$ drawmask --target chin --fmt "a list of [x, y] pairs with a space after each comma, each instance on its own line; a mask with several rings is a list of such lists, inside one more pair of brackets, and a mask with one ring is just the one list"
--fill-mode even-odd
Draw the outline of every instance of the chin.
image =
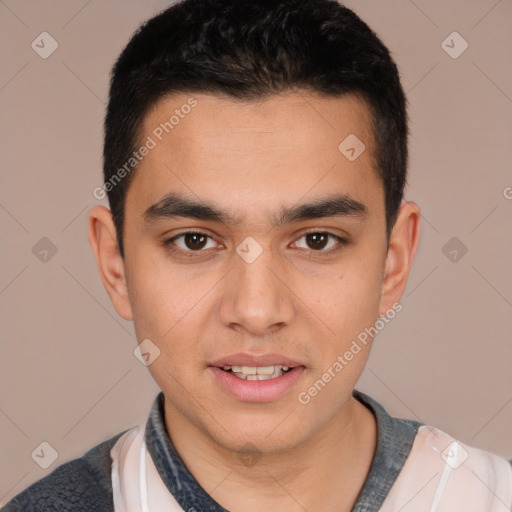
[[246, 416], [222, 425], [222, 427], [211, 425], [208, 434], [217, 444], [228, 450], [241, 453], [253, 451], [260, 455], [281, 453], [289, 450], [307, 439], [308, 435], [308, 430], [304, 428], [304, 423], [299, 425], [296, 417], [281, 414], [259, 420], [251, 419]]

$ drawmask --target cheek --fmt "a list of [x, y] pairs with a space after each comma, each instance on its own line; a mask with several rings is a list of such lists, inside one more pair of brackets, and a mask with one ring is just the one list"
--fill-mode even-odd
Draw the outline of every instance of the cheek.
[[186, 286], [180, 274], [172, 271], [162, 262], [150, 256], [150, 248], [146, 251], [131, 253], [130, 270], [127, 276], [128, 287], [133, 314], [134, 325], [138, 340], [149, 338], [157, 342], [161, 339], [169, 336], [181, 318], [185, 316], [189, 302], [188, 292], [192, 287]]
[[195, 288], [186, 277], [183, 272], [178, 270], [167, 262], [164, 257], [160, 257], [154, 247], [149, 244], [130, 253], [127, 279], [130, 298], [134, 315], [134, 323], [142, 328], [151, 330], [154, 335], [163, 336], [186, 312], [191, 307], [189, 303], [193, 301]]
[[[133, 316], [135, 333], [138, 341], [149, 339], [159, 350], [158, 356], [147, 368], [160, 388], [179, 402], [179, 394], [183, 392], [178, 383], [190, 380], [199, 370], [192, 355], [198, 353], [198, 335], [201, 331], [197, 318], [201, 306], [199, 286], [190, 286], [182, 276], [176, 272], [162, 272], [158, 266], [152, 265], [148, 267], [137, 267], [137, 277], [132, 280], [132, 292], [134, 297]], [[182, 364], [186, 360], [190, 364]]]
[[303, 301], [309, 306], [326, 331], [327, 337], [337, 350], [341, 350], [345, 345], [367, 327], [372, 326], [377, 319], [379, 312], [381, 272], [378, 262], [360, 258], [353, 258], [353, 260], [343, 265], [324, 279], [304, 280], [297, 295], [307, 299]]
[[310, 413], [318, 420], [321, 416], [327, 422], [332, 415], [332, 411], [337, 410], [349, 397], [353, 388], [363, 371], [369, 355], [372, 342], [370, 327], [374, 325], [378, 317], [379, 309], [378, 291], [380, 280], [380, 273], [364, 263], [347, 266], [343, 272], [337, 273], [330, 281], [326, 281], [321, 291], [317, 288], [311, 288], [309, 292], [315, 306], [315, 312], [320, 319], [323, 326], [322, 334], [317, 333], [315, 340], [319, 348], [317, 364], [311, 370], [310, 374], [297, 398], [300, 404], [314, 403]]
[[148, 249], [132, 257], [132, 269], [136, 269], [128, 280], [135, 332], [139, 342], [148, 338], [159, 347], [165, 368], [182, 373], [188, 365], [181, 367], [176, 362], [183, 361], [193, 361], [191, 354], [198, 355], [199, 341], [204, 330], [204, 323], [207, 319], [206, 311], [212, 307], [211, 300], [219, 277], [213, 272], [196, 273], [192, 271], [192, 267], [171, 265], [165, 258], [150, 257]]

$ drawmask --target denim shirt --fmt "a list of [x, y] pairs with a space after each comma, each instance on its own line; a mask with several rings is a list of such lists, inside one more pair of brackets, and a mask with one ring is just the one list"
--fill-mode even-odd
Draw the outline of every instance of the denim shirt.
[[[85, 455], [60, 466], [49, 475], [33, 484], [2, 508], [2, 512], [28, 511], [97, 512], [113, 510], [110, 449], [124, 432], [88, 451]], [[418, 429], [422, 424], [416, 421], [393, 418], [374, 399], [354, 389], [353, 396], [371, 411], [376, 419], [378, 433], [376, 450], [369, 473], [356, 501], [353, 512], [374, 512], [379, 510], [399, 474], [410, 451]], [[160, 476], [168, 489], [185, 511], [206, 512], [222, 512], [226, 510], [207, 494], [187, 468], [175, 450], [166, 431], [163, 393], [159, 393], [154, 402], [145, 428], [145, 442]]]

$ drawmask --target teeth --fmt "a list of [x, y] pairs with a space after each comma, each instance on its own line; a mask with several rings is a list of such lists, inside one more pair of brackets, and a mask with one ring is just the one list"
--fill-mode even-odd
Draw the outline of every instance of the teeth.
[[272, 375], [275, 371], [275, 366], [268, 366], [264, 367], [259, 367], [255, 368], [257, 374], [260, 375]]
[[226, 371], [231, 370], [235, 376], [244, 380], [268, 380], [282, 376], [284, 372], [288, 371], [291, 367], [278, 365], [261, 367], [239, 366], [234, 365], [230, 366], [226, 366], [221, 367]]
[[246, 380], [258, 380], [260, 381], [265, 380], [269, 380], [279, 376], [281, 375], [262, 375], [256, 374], [258, 375], [248, 375], [246, 378]]

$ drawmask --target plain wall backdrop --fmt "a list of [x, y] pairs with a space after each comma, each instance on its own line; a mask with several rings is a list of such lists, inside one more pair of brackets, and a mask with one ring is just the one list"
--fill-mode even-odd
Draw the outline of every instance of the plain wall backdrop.
[[[87, 211], [97, 203], [92, 191], [102, 184], [102, 131], [110, 68], [137, 26], [170, 4], [164, 0], [54, 1], [0, 0], [0, 45], [3, 63], [0, 78], [0, 130], [2, 262], [0, 274], [0, 302], [2, 329], [0, 370], [0, 505], [60, 464], [83, 454], [86, 450], [145, 419], [158, 389], [144, 366], [134, 356], [135, 340], [132, 324], [118, 317], [100, 280], [86, 234]], [[508, 0], [354, 0], [346, 2], [372, 27], [390, 49], [398, 65], [408, 100], [411, 132], [409, 182], [405, 197], [418, 203], [422, 210], [422, 238], [399, 314], [376, 338], [372, 354], [357, 387], [377, 399], [392, 415], [416, 419], [444, 430], [461, 441], [512, 458], [512, 269], [512, 166], [512, 2]], [[43, 470], [30, 455], [48, 449], [47, 442], [58, 456], [51, 466]]]

